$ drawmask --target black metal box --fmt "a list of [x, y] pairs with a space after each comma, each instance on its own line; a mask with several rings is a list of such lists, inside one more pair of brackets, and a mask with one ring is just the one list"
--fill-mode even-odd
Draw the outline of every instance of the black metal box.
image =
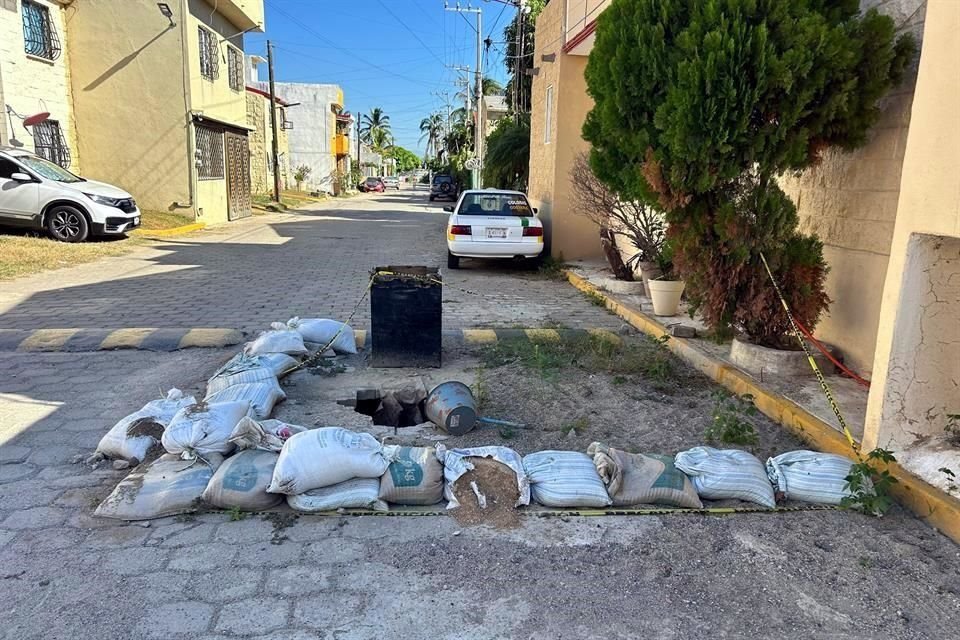
[[386, 266], [374, 270], [370, 296], [371, 302], [371, 364], [375, 367], [441, 367], [442, 315], [442, 279], [438, 269], [420, 266]]

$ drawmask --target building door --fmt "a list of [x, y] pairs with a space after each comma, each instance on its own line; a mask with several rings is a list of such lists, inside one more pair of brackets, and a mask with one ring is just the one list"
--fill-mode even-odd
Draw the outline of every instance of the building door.
[[248, 139], [246, 135], [227, 131], [225, 135], [227, 170], [228, 221], [246, 217], [251, 216], [251, 192]]

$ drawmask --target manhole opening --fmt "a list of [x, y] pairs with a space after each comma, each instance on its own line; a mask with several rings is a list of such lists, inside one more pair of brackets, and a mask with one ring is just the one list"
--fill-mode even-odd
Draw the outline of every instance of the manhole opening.
[[361, 389], [356, 392], [356, 398], [353, 404], [354, 410], [358, 413], [372, 417], [375, 425], [393, 427], [406, 427], [413, 426], [427, 422], [424, 412], [425, 394], [422, 390], [412, 387], [394, 391], [384, 391], [369, 389]]

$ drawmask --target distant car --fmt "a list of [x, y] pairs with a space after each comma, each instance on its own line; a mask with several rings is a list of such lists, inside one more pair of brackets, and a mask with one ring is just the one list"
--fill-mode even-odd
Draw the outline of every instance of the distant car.
[[400, 178], [397, 176], [383, 176], [382, 180], [386, 189], [393, 189], [400, 190]]
[[447, 226], [448, 268], [459, 269], [461, 257], [478, 258], [523, 258], [538, 263], [544, 247], [543, 225], [537, 217], [537, 210], [531, 207], [523, 192], [500, 190], [466, 190], [455, 205], [444, 208], [451, 213]]
[[378, 177], [367, 177], [359, 186], [359, 190], [363, 192], [384, 192], [386, 187], [382, 179]]
[[0, 146], [0, 224], [46, 230], [54, 239], [65, 242], [82, 242], [92, 235], [121, 235], [141, 225], [141, 214], [133, 197], [128, 193], [111, 185], [82, 178], [54, 163], [25, 150]]
[[458, 185], [452, 176], [447, 174], [438, 174], [433, 177], [429, 199], [431, 201], [442, 198], [456, 201], [458, 197]]

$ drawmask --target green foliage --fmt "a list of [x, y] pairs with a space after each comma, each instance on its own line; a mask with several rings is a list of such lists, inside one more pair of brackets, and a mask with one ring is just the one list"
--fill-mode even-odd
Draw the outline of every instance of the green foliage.
[[647, 379], [661, 387], [675, 378], [676, 372], [674, 357], [666, 346], [670, 339], [670, 335], [664, 335], [657, 339], [646, 338], [658, 347], [650, 352], [648, 357], [643, 360], [640, 366], [640, 373]]
[[561, 255], [558, 259], [552, 256], [547, 256], [542, 260], [538, 270], [538, 275], [548, 280], [563, 281], [567, 281], [567, 275], [566, 271], [567, 267]]
[[398, 172], [408, 172], [421, 166], [421, 160], [419, 156], [405, 148], [398, 146], [392, 146], [386, 152], [386, 157], [396, 159], [397, 168]]
[[845, 487], [852, 495], [842, 499], [841, 506], [848, 508], [860, 510], [868, 515], [881, 516], [892, 506], [893, 500], [890, 495], [890, 488], [898, 482], [887, 469], [882, 469], [878, 467], [897, 461], [892, 452], [881, 448], [877, 448], [870, 452], [865, 460], [861, 459], [859, 463], [852, 465], [850, 473], [846, 478], [847, 483]]
[[243, 511], [238, 507], [234, 506], [227, 511], [230, 521], [241, 521], [245, 519], [249, 514]]
[[719, 390], [712, 393], [715, 403], [711, 423], [705, 431], [705, 438], [711, 442], [720, 442], [725, 444], [748, 445], [756, 444], [758, 440], [758, 434], [749, 419], [757, 415], [758, 411], [753, 402], [753, 395], [747, 394], [738, 397]]
[[761, 250], [779, 277], [793, 282], [780, 282], [809, 329], [829, 304], [822, 287], [826, 269], [818, 239], [798, 233], [795, 208], [775, 184], [775, 176], [815, 165], [826, 148], [852, 149], [864, 143], [868, 129], [879, 119], [878, 99], [899, 80], [915, 48], [910, 35], [895, 38], [893, 21], [872, 9], [860, 15], [857, 1], [800, 0], [614, 0], [598, 19], [595, 41], [585, 75], [594, 106], [583, 125], [583, 137], [592, 144], [591, 165], [596, 175], [622, 198], [643, 200], [666, 211], [676, 254], [676, 265], [687, 282], [687, 292], [712, 329], [743, 328], [760, 344], [779, 341], [784, 312], [769, 300], [772, 287], [759, 276]]
[[393, 140], [390, 121], [390, 117], [383, 112], [382, 108], [376, 107], [371, 110], [369, 114], [363, 114], [361, 119], [360, 134], [361, 141], [371, 146], [376, 153], [381, 153], [391, 145]]
[[504, 189], [525, 190], [528, 180], [530, 141], [530, 127], [529, 116], [525, 115], [518, 118], [507, 117], [502, 119], [486, 141], [484, 164], [484, 185]]
[[308, 165], [301, 165], [296, 168], [293, 176], [297, 186], [297, 190], [299, 191], [303, 182], [307, 180], [312, 171], [312, 167]]

